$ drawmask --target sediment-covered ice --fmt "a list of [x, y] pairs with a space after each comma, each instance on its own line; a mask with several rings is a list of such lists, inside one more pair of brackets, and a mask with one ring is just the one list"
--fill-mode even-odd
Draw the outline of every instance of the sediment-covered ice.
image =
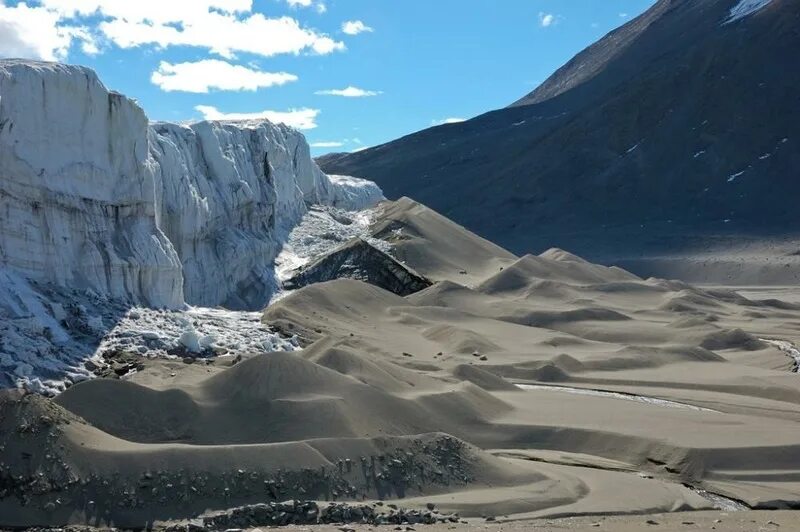
[[[13, 382], [53, 381], [58, 375], [75, 381], [88, 375], [76, 362], [91, 355], [132, 307], [171, 309], [183, 317], [192, 307], [218, 307], [246, 311], [262, 310], [276, 291], [275, 262], [293, 230], [313, 205], [321, 205], [344, 211], [366, 210], [383, 198], [376, 184], [356, 178], [326, 175], [315, 165], [304, 137], [294, 129], [266, 122], [201, 122], [189, 125], [149, 123], [142, 109], [129, 98], [106, 89], [93, 71], [82, 67], [20, 60], [0, 60], [0, 329], [0, 386]], [[200, 349], [210, 333], [180, 329], [183, 343]], [[227, 316], [249, 322], [246, 312]], [[160, 326], [171, 329], [171, 318]]]
[[369, 234], [369, 228], [378, 212], [374, 208], [360, 211], [348, 211], [332, 207], [316, 206], [311, 208], [298, 224], [291, 230], [282, 249], [275, 262], [275, 271], [278, 282], [282, 282], [290, 278], [302, 266], [332, 250], [343, 243], [357, 237], [363, 238], [383, 251], [389, 252], [392, 246], [385, 241], [373, 238]]

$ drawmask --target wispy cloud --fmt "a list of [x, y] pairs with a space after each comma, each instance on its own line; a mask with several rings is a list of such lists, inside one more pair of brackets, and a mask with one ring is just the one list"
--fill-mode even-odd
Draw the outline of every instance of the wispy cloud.
[[352, 21], [347, 21], [342, 24], [341, 29], [343, 33], [350, 35], [357, 35], [361, 33], [369, 32], [373, 32], [375, 30], [368, 26], [363, 22], [359, 20]]
[[287, 83], [297, 81], [297, 75], [282, 72], [275, 73], [261, 71], [215, 59], [208, 59], [199, 61], [174, 64], [164, 61], [160, 63], [158, 69], [151, 75], [151, 81], [165, 91], [179, 91], [197, 93], [206, 93], [214, 89], [232, 91], [248, 90], [253, 92], [257, 89], [283, 85]]
[[465, 118], [451, 117], [443, 119], [436, 120], [432, 120], [431, 125], [436, 126], [448, 124], [453, 124], [463, 122], [467, 120]]
[[322, 14], [327, 11], [327, 7], [325, 3], [321, 1], [314, 2], [314, 0], [287, 0], [287, 3], [292, 7], [304, 7], [302, 8], [314, 7], [318, 13]]
[[336, 148], [344, 146], [344, 142], [334, 141], [323, 141], [319, 142], [315, 142], [310, 145], [313, 148]]
[[300, 130], [309, 130], [317, 127], [316, 119], [321, 110], [305, 108], [282, 111], [266, 110], [257, 112], [243, 113], [229, 113], [221, 112], [215, 106], [197, 105], [194, 109], [200, 112], [205, 120], [238, 120], [242, 121], [251, 120], [267, 120], [274, 123], [281, 123]]
[[315, 92], [316, 95], [335, 96], [352, 98], [371, 97], [382, 94], [382, 91], [375, 91], [362, 89], [353, 86], [349, 86], [344, 89], [336, 89], [320, 90]]

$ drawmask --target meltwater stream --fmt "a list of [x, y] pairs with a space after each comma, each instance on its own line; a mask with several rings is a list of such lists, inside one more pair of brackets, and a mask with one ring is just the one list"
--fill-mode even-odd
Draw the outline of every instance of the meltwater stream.
[[524, 390], [536, 390], [566, 393], [599, 397], [603, 397], [629, 401], [658, 406], [706, 412], [718, 412], [714, 410], [693, 405], [652, 397], [626, 393], [571, 387], [544, 385], [517, 384], [517, 387]]

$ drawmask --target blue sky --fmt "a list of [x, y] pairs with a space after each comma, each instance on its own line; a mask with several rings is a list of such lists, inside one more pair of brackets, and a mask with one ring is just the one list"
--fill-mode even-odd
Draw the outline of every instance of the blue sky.
[[78, 63], [94, 68], [107, 86], [138, 100], [152, 120], [178, 121], [207, 118], [263, 115], [301, 128], [318, 155], [332, 151], [350, 151], [387, 141], [449, 119], [465, 119], [508, 104], [530, 91], [577, 52], [650, 6], [654, 0], [75, 0], [0, 0], [0, 57], [25, 57]]

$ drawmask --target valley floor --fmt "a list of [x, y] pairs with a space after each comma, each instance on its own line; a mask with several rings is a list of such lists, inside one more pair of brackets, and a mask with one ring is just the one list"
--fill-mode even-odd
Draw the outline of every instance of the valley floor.
[[[800, 517], [797, 512], [787, 511], [752, 511], [736, 513], [713, 511], [627, 516], [592, 516], [495, 523], [479, 520], [471, 521], [466, 524], [431, 525], [420, 529], [429, 532], [439, 532], [455, 530], [463, 532], [477, 531], [486, 532], [525, 532], [533, 530], [539, 532], [584, 531], [637, 532], [646, 531], [669, 532], [715, 531], [720, 532], [800, 532]], [[297, 527], [296, 531], [305, 530], [316, 532], [339, 532], [341, 527], [330, 525], [329, 526]], [[377, 530], [374, 527], [359, 525], [351, 527], [356, 531], [364, 531]]]
[[[390, 243], [390, 259], [373, 249], [370, 264], [353, 263], [367, 245], [324, 252], [309, 266], [323, 281], [295, 290], [266, 308], [260, 320], [282, 338], [293, 338], [300, 350], [191, 360], [153, 358], [120, 379], [94, 379], [76, 384], [54, 398], [5, 391], [0, 399], [0, 526], [91, 525], [133, 527], [204, 517], [207, 529], [249, 528], [291, 523], [358, 522], [367, 514], [402, 527], [446, 519], [430, 531], [457, 526], [487, 530], [569, 529], [748, 530], [792, 530], [794, 513], [749, 511], [800, 508], [800, 382], [795, 357], [800, 340], [800, 290], [763, 293], [638, 277], [622, 269], [597, 265], [555, 248], [539, 256], [516, 257], [409, 199], [383, 205], [370, 225], [366, 240]], [[404, 279], [425, 280], [429, 286], [404, 297], [363, 280], [403, 288]], [[563, 515], [629, 515], [564, 519]], [[289, 500], [338, 502], [297, 505]], [[484, 522], [486, 515], [512, 523]], [[390, 503], [414, 512], [402, 515]]]

